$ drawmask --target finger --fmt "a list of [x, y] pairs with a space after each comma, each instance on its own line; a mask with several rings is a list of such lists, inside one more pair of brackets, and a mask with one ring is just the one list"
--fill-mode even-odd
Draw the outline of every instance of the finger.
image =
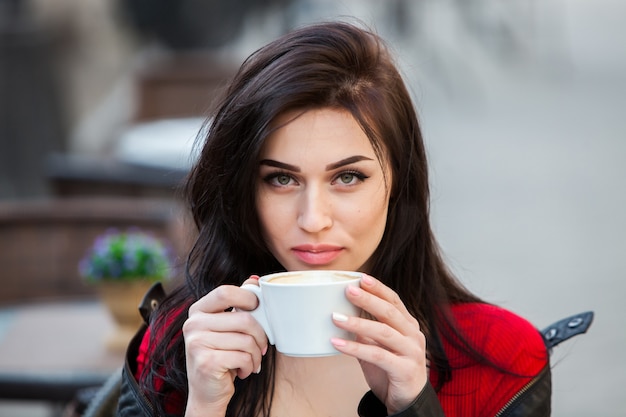
[[400, 300], [401, 308], [396, 304], [358, 287], [351, 286], [346, 289], [346, 297], [356, 306], [362, 309], [371, 315], [377, 320], [390, 326], [397, 330], [404, 335], [410, 335], [419, 330], [419, 325], [416, 319], [407, 312]]
[[[206, 314], [202, 315], [197, 314], [187, 319], [183, 325], [183, 335], [187, 338], [199, 335], [205, 340], [210, 341], [215, 337], [220, 338], [234, 337], [239, 335], [243, 337], [249, 338], [260, 351], [265, 352], [267, 345], [267, 338], [262, 328], [254, 318], [248, 313], [236, 313], [226, 312], [210, 315]], [[213, 347], [220, 348], [219, 344], [212, 346], [207, 343], [207, 347], [211, 348]], [[231, 350], [237, 348], [241, 350], [238, 346], [230, 346]], [[229, 347], [221, 346], [223, 349]]]
[[186, 337], [196, 333], [206, 335], [206, 334], [227, 335], [232, 333], [245, 335], [251, 337], [260, 351], [264, 354], [266, 352], [268, 344], [267, 337], [263, 329], [250, 313], [244, 312], [222, 312], [213, 314], [201, 313], [192, 313], [183, 325], [183, 333]]
[[247, 280], [243, 282], [242, 286], [245, 285], [255, 285], [259, 286], [258, 281], [260, 277], [257, 275], [251, 275]]
[[203, 348], [215, 350], [235, 350], [249, 353], [251, 355], [260, 359], [262, 355], [262, 351], [255, 339], [249, 334], [231, 332], [229, 333], [225, 333], [207, 332], [207, 334], [203, 336], [202, 344]]
[[374, 345], [379, 346], [391, 352], [404, 356], [412, 356], [421, 354], [421, 345], [417, 344], [415, 338], [405, 336], [390, 326], [384, 323], [357, 317], [349, 317], [334, 313], [333, 318], [334, 324], [338, 327], [356, 335], [358, 343], [366, 345]]
[[251, 336], [254, 340], [259, 349], [264, 353], [267, 349], [268, 340], [265, 332], [259, 323], [250, 313], [239, 311], [212, 313], [205, 313], [194, 311], [189, 314], [189, 316], [183, 325], [183, 334], [186, 336], [195, 333], [215, 333], [219, 334], [232, 333], [239, 333]]
[[362, 365], [366, 363], [376, 368], [380, 369], [387, 374], [387, 378], [390, 384], [394, 384], [405, 389], [411, 386], [415, 386], [422, 387], [427, 377], [426, 366], [424, 360], [416, 360], [416, 356], [412, 356], [397, 355], [381, 346], [374, 344], [365, 344], [355, 341], [337, 338], [332, 338], [331, 342], [336, 349], [344, 354], [356, 358]]
[[239, 287], [230, 285], [222, 285], [211, 291], [192, 305], [189, 310], [189, 315], [197, 311], [208, 313], [213, 313], [222, 312], [233, 307], [236, 307], [245, 310], [254, 310], [258, 304], [258, 299], [252, 292], [244, 290]]
[[377, 279], [367, 274], [363, 274], [360, 284], [362, 289], [392, 304], [408, 318], [414, 318], [409, 312], [397, 293]]
[[[252, 336], [240, 333], [209, 333], [198, 343], [191, 349], [198, 349], [199, 355], [204, 353], [199, 350], [217, 352], [240, 352], [248, 355], [244, 367], [240, 364], [235, 368], [241, 368], [244, 370], [257, 372], [261, 366], [263, 356], [263, 352]], [[249, 361], [251, 361], [249, 369], [246, 367]], [[189, 343], [194, 343], [193, 340]]]
[[407, 334], [403, 334], [395, 328], [385, 323], [360, 317], [351, 317], [338, 313], [333, 313], [333, 321], [336, 326], [350, 333], [356, 334], [356, 342], [363, 344], [376, 345], [402, 356], [413, 358], [425, 358], [426, 346], [426, 338], [416, 325], [411, 332]]
[[338, 351], [362, 361], [370, 363], [382, 369], [389, 374], [397, 372], [398, 369], [406, 369], [406, 367], [399, 365], [399, 361], [403, 361], [402, 357], [398, 356], [382, 347], [376, 345], [364, 344], [354, 341], [332, 337], [331, 342]]
[[192, 358], [188, 357], [188, 367], [192, 367], [193, 373], [202, 375], [200, 379], [204, 381], [218, 379], [228, 376], [232, 378], [235, 374], [242, 379], [259, 370], [260, 370], [260, 363], [255, 366], [252, 356], [249, 353], [235, 350], [205, 350], [204, 355], [197, 355]]

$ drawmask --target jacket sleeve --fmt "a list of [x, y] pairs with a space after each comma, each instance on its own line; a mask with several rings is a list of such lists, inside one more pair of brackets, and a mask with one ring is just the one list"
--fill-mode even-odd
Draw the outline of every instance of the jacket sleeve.
[[[435, 391], [429, 381], [427, 383], [413, 403], [409, 405], [406, 409], [388, 417], [445, 417]], [[358, 407], [358, 413], [359, 417], [384, 417], [388, 416], [385, 406], [370, 390], [362, 399]]]

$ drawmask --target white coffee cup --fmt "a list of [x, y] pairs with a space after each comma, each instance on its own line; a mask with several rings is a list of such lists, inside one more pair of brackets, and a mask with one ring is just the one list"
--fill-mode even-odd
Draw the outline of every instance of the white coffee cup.
[[278, 273], [264, 276], [259, 279], [259, 286], [248, 284], [241, 287], [254, 293], [259, 301], [258, 307], [251, 312], [255, 319], [261, 324], [270, 342], [280, 352], [288, 356], [305, 357], [317, 357], [334, 355], [339, 353], [330, 342], [331, 338], [336, 337], [350, 340], [354, 339], [354, 335], [335, 326], [332, 320], [332, 314], [336, 312], [349, 316], [359, 316], [361, 310], [348, 301], [344, 293], [348, 286], [359, 286], [361, 273], [348, 271], [310, 270]]

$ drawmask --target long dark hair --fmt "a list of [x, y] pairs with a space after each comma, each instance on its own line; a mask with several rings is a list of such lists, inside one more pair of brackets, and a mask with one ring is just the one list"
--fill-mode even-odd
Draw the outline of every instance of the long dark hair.
[[[381, 242], [371, 259], [371, 273], [397, 292], [409, 310], [418, 320], [427, 338], [429, 359], [440, 384], [450, 379], [451, 370], [440, 339], [456, 340], [457, 334], [447, 309], [450, 304], [481, 301], [456, 281], [444, 264], [429, 222], [429, 191], [426, 155], [417, 116], [411, 98], [391, 56], [381, 39], [372, 32], [348, 23], [333, 22], [312, 25], [291, 32], [255, 52], [243, 64], [231, 83], [205, 131], [204, 143], [197, 162], [190, 172], [185, 191], [199, 236], [188, 258], [186, 285], [175, 291], [163, 305], [154, 326], [153, 334], [159, 335], [148, 373], [144, 374], [144, 388], [159, 411], [165, 415], [164, 403], [173, 391], [185, 396], [188, 392], [184, 358], [184, 343], [181, 331], [188, 306], [221, 284], [239, 285], [252, 274], [264, 274], [284, 269], [270, 253], [263, 239], [255, 205], [255, 192], [259, 153], [276, 117], [288, 111], [324, 108], [335, 108], [349, 111], [369, 138], [379, 157], [389, 160], [393, 180], [386, 230]], [[236, 381], [236, 388], [227, 415], [250, 417], [269, 414], [273, 391], [274, 351], [270, 350], [264, 359], [262, 374]], [[164, 381], [157, 391], [149, 382], [156, 377]]]

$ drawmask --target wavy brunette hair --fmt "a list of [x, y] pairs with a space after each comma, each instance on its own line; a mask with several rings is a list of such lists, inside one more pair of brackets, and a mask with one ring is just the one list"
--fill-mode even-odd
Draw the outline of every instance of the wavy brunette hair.
[[[341, 109], [350, 112], [366, 134], [380, 159], [386, 158], [392, 170], [391, 194], [386, 229], [380, 245], [372, 256], [370, 273], [397, 292], [413, 316], [417, 318], [428, 341], [428, 355], [440, 385], [449, 379], [451, 370], [440, 339], [456, 340], [457, 333], [446, 307], [453, 303], [481, 301], [457, 282], [445, 266], [429, 222], [429, 192], [426, 155], [416, 112], [403, 80], [386, 46], [376, 34], [348, 23], [332, 22], [312, 25], [288, 33], [255, 52], [244, 62], [230, 84], [204, 132], [205, 136], [199, 158], [189, 175], [185, 190], [198, 235], [187, 262], [186, 284], [174, 291], [162, 305], [152, 334], [158, 334], [147, 371], [142, 378], [144, 390], [162, 415], [166, 414], [166, 403], [174, 391], [185, 397], [188, 391], [185, 366], [184, 343], [181, 330], [191, 304], [218, 286], [226, 284], [239, 285], [252, 274], [262, 275], [284, 269], [268, 250], [256, 211], [255, 198], [260, 152], [276, 118], [286, 112], [325, 108]], [[236, 382], [236, 389], [226, 415], [241, 417], [268, 416], [273, 395], [275, 351], [271, 348], [262, 361], [264, 372]], [[153, 381], [155, 377], [164, 380], [158, 389], [145, 381]]]

